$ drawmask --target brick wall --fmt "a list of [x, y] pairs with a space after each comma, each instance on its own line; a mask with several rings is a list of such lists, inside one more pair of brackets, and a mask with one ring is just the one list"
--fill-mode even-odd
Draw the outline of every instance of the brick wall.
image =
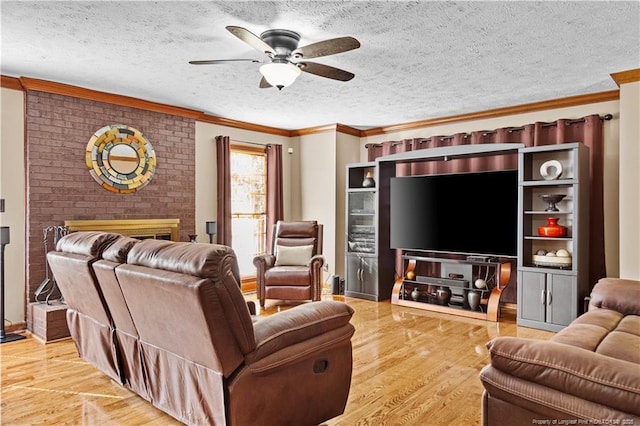
[[[43, 228], [54, 225], [63, 225], [66, 220], [173, 218], [180, 218], [181, 240], [188, 241], [188, 234], [194, 234], [195, 190], [195, 120], [187, 118], [60, 95], [28, 90], [26, 97], [26, 186], [27, 190], [26, 223], [27, 240], [26, 257], [27, 302], [34, 301], [34, 292], [45, 276], [44, 259]], [[132, 194], [116, 194], [102, 188], [91, 176], [85, 164], [85, 151], [88, 140], [99, 129], [110, 124], [120, 124], [139, 129], [155, 149], [158, 165], [153, 179], [147, 186]], [[53, 248], [49, 241], [49, 249]]]

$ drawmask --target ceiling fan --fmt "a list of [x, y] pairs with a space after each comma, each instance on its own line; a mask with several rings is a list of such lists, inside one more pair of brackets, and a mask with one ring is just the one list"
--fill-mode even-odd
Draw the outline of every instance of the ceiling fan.
[[204, 65], [246, 61], [265, 64], [260, 67], [260, 71], [263, 76], [259, 84], [260, 88], [276, 87], [280, 90], [292, 84], [299, 75], [304, 72], [340, 81], [348, 81], [353, 78], [354, 74], [338, 68], [318, 63], [305, 61], [307, 59], [331, 55], [359, 48], [360, 44], [358, 40], [352, 37], [340, 37], [314, 43], [301, 47], [297, 47], [301, 36], [294, 31], [283, 29], [271, 29], [263, 32], [259, 37], [243, 27], [233, 26], [227, 26], [226, 29], [241, 40], [257, 50], [263, 53], [269, 58], [265, 61], [254, 59], [237, 59], [193, 60], [188, 63], [195, 65]]

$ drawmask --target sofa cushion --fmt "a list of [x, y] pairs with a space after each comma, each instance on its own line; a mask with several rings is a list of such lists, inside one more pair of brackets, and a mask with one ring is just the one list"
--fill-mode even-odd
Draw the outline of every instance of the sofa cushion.
[[559, 343], [510, 337], [499, 337], [488, 343], [492, 366], [497, 369], [513, 376], [548, 387], [585, 400], [605, 405], [624, 412], [640, 415], [640, 376], [638, 372], [638, 364], [591, 352], [581, 348]]
[[631, 280], [616, 278], [602, 278], [595, 285], [590, 295], [589, 310], [607, 309], [619, 312], [625, 315], [640, 315], [640, 303], [637, 302], [640, 300], [640, 281]]
[[122, 237], [106, 248], [102, 254], [102, 258], [105, 260], [117, 263], [125, 263], [127, 258], [127, 254], [134, 245], [140, 242], [140, 240], [134, 238], [128, 237]]
[[265, 286], [282, 286], [282, 282], [286, 282], [288, 286], [296, 286], [309, 287], [311, 270], [307, 267], [301, 266], [275, 266], [265, 272], [264, 277]]
[[571, 325], [565, 328], [550, 339], [557, 343], [563, 343], [582, 348], [594, 352], [597, 350], [598, 346], [608, 333], [615, 329], [624, 316], [614, 311], [602, 309], [586, 313], [573, 321]]
[[571, 325], [558, 332], [551, 340], [556, 343], [561, 343], [581, 348], [618, 359], [640, 364], [640, 317], [633, 315], [624, 316], [618, 312], [607, 309], [597, 309], [588, 312], [574, 320]]
[[96, 258], [100, 256], [104, 249], [114, 242], [122, 237], [120, 234], [91, 231], [89, 232], [73, 232], [61, 238], [58, 242], [56, 247], [56, 251], [79, 255], [90, 256]]
[[220, 281], [222, 272], [220, 265], [225, 263], [226, 258], [232, 257], [233, 261], [227, 262], [232, 268], [231, 273], [238, 283], [241, 282], [240, 276], [233, 250], [228, 246], [212, 244], [202, 244], [186, 242], [176, 242], [165, 240], [146, 239], [133, 246], [127, 255], [127, 263], [189, 275], [202, 278], [210, 278], [216, 281]]
[[277, 246], [275, 266], [304, 266], [308, 264], [313, 254], [313, 245], [306, 245], [304, 246]]
[[274, 250], [279, 246], [294, 246], [313, 245], [313, 255], [321, 253], [321, 225], [318, 225], [317, 221], [278, 221], [275, 227], [273, 246]]
[[598, 348], [597, 352], [606, 355], [636, 363], [640, 365], [640, 316], [628, 315], [622, 319], [614, 331], [608, 334]]

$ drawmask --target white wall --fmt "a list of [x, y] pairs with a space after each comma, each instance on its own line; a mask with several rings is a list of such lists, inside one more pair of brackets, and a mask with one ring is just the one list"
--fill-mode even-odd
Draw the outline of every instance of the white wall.
[[[367, 157], [365, 143], [377, 143], [390, 140], [398, 140], [417, 137], [428, 137], [434, 135], [449, 135], [461, 132], [468, 132], [480, 130], [491, 130], [504, 127], [515, 127], [536, 122], [552, 122], [561, 118], [579, 118], [587, 115], [596, 114], [602, 115], [612, 114], [614, 118], [604, 124], [604, 191], [605, 247], [607, 276], [617, 277], [620, 273], [619, 256], [619, 231], [620, 227], [618, 213], [618, 181], [620, 157], [620, 101], [610, 101], [571, 107], [554, 109], [487, 119], [468, 121], [408, 130], [361, 138], [361, 161], [366, 161]], [[637, 263], [640, 258], [640, 250], [636, 249], [635, 254]], [[637, 154], [634, 168], [638, 169]], [[636, 208], [636, 220], [639, 212]], [[637, 173], [635, 182], [638, 182]], [[636, 111], [636, 124], [638, 115]]]
[[5, 198], [5, 212], [0, 214], [0, 225], [10, 227], [10, 243], [5, 246], [5, 301], [4, 299], [5, 318], [13, 323], [22, 323], [25, 318], [25, 220], [24, 216], [25, 196], [24, 155], [24, 92], [2, 88], [0, 92], [0, 114], [2, 126], [0, 128], [0, 198]]
[[620, 185], [619, 209], [620, 227], [620, 278], [640, 280], [640, 129], [640, 82], [633, 83], [622, 84], [620, 88], [620, 120], [621, 124], [620, 137], [619, 173]]
[[323, 253], [329, 271], [333, 271], [336, 264], [336, 255], [335, 250], [337, 225], [335, 216], [337, 195], [336, 190], [337, 173], [336, 156], [336, 135], [335, 130], [321, 133], [300, 136], [300, 163], [301, 171], [300, 175], [301, 195], [300, 203], [301, 209], [300, 220], [316, 220], [324, 226]]

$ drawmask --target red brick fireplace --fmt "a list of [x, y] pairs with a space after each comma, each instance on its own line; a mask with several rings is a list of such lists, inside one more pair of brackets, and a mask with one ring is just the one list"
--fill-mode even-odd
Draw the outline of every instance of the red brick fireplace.
[[[195, 234], [195, 120], [190, 118], [35, 90], [27, 90], [25, 95], [26, 137], [26, 188], [27, 194], [26, 217], [26, 262], [25, 305], [34, 302], [34, 292], [45, 277], [43, 241], [43, 228], [63, 225], [68, 220], [125, 220], [177, 218], [180, 224], [178, 239], [187, 242], [188, 234]], [[91, 176], [84, 161], [88, 141], [96, 131], [109, 124], [123, 124], [140, 130], [153, 146], [157, 159], [156, 171], [152, 181], [142, 189], [132, 194], [119, 194], [105, 190]]]

